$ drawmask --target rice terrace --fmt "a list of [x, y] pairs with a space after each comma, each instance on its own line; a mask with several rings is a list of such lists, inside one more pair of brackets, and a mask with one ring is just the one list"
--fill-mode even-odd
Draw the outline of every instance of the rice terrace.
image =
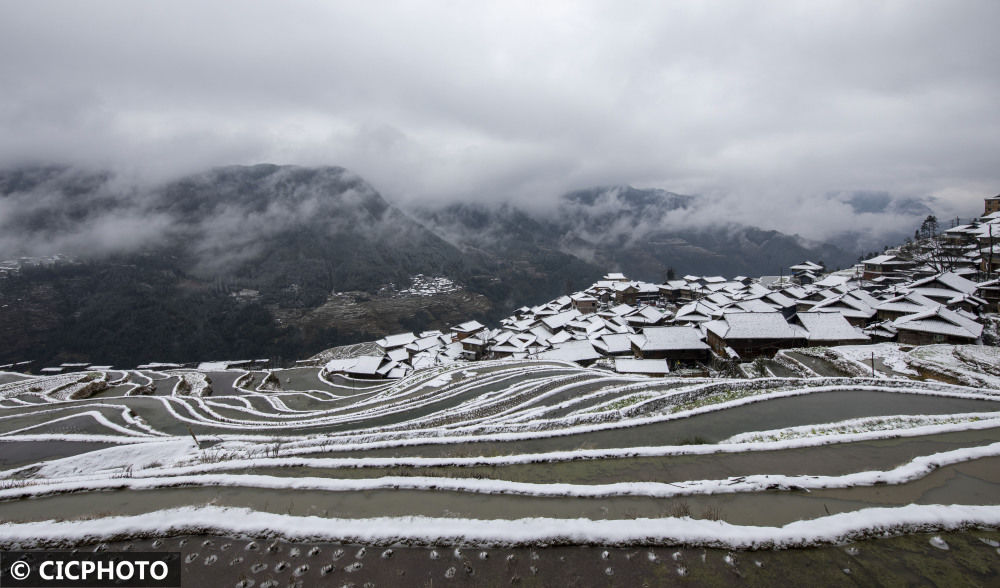
[[[955, 573], [984, 582], [996, 577], [1000, 518], [1000, 384], [996, 348], [940, 345], [904, 350], [894, 344], [785, 351], [776, 356], [796, 377], [716, 378], [647, 378], [557, 361], [482, 361], [420, 370], [398, 381], [354, 380], [312, 366], [264, 371], [134, 370], [93, 371], [47, 376], [2, 373], [0, 537], [5, 549], [60, 547], [107, 549], [175, 548], [185, 555], [185, 572], [239, 586], [275, 586], [297, 581], [385, 585], [406, 580], [408, 584], [542, 585], [575, 575], [586, 584], [699, 580], [726, 583], [767, 583], [792, 568], [834, 582], [877, 582], [884, 557], [894, 561], [916, 550], [924, 564], [890, 577], [940, 581]], [[864, 377], [858, 350], [873, 351], [879, 367]]]

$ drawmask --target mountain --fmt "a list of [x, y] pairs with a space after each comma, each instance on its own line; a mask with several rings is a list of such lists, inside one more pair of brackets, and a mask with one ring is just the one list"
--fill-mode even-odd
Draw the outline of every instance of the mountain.
[[912, 197], [893, 197], [888, 192], [872, 191], [855, 191], [847, 195], [846, 201], [856, 214], [869, 213], [884, 213], [914, 216], [924, 216], [933, 214], [933, 211], [924, 200]]
[[696, 197], [624, 186], [585, 189], [563, 195], [551, 211], [535, 212], [509, 205], [456, 204], [403, 211], [388, 202], [364, 180], [341, 167], [228, 166], [149, 187], [132, 183], [111, 173], [54, 166], [26, 167], [0, 172], [0, 262], [0, 305], [0, 364], [32, 358], [40, 364], [81, 361], [129, 366], [151, 361], [191, 361], [209, 358], [300, 358], [334, 345], [369, 340], [394, 332], [440, 328], [470, 319], [494, 323], [518, 306], [536, 304], [587, 286], [608, 271], [622, 271], [633, 278], [659, 282], [670, 268], [679, 274], [757, 275], [777, 272], [804, 259], [823, 260], [831, 267], [852, 262], [854, 256], [830, 246], [812, 244], [792, 235], [726, 223], [694, 230], [684, 218], [701, 203]]
[[483, 255], [509, 259], [550, 259], [557, 268], [569, 256], [577, 266], [576, 275], [589, 277], [614, 269], [638, 280], [661, 281], [670, 268], [676, 273], [743, 275], [776, 274], [805, 259], [823, 260], [830, 268], [852, 264], [857, 255], [831, 245], [810, 243], [800, 237], [722, 221], [711, 226], [692, 228], [685, 220], [685, 213], [699, 205], [698, 198], [655, 189], [639, 189], [628, 186], [613, 186], [574, 191], [562, 196], [554, 210], [530, 213], [509, 205], [454, 204], [434, 209], [418, 208], [411, 211], [424, 224], [456, 245]]
[[68, 254], [75, 263], [36, 263], [29, 259], [0, 285], [0, 332], [8, 342], [0, 352], [0, 362], [31, 358], [43, 362], [80, 360], [130, 365], [147, 361], [182, 361], [215, 357], [298, 357], [338, 343], [378, 337], [386, 332], [437, 327], [471, 318], [488, 319], [497, 314], [488, 298], [460, 287], [433, 297], [400, 294], [417, 275], [446, 276], [458, 284], [475, 275], [464, 254], [385, 201], [369, 184], [343, 169], [260, 165], [222, 168], [146, 189], [126, 185], [109, 174], [54, 167], [24, 168], [0, 174], [0, 204], [7, 213], [0, 217], [0, 259], [14, 259], [27, 254]]

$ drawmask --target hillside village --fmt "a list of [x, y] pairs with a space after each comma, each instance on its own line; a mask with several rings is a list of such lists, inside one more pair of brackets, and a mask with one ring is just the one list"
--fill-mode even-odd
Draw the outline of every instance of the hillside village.
[[[622, 273], [610, 273], [584, 290], [532, 307], [521, 307], [492, 329], [474, 319], [442, 330], [396, 333], [373, 342], [330, 349], [297, 364], [322, 367], [325, 373], [365, 379], [399, 379], [416, 370], [458, 362], [497, 359], [546, 359], [598, 365], [625, 374], [700, 376], [743, 373], [734, 366], [773, 356], [782, 349], [891, 342], [911, 346], [939, 343], [996, 345], [996, 314], [1000, 309], [1000, 243], [1000, 195], [986, 198], [983, 216], [939, 232], [935, 217], [929, 217], [913, 237], [903, 245], [865, 259], [849, 269], [827, 272], [821, 263], [805, 261], [788, 268], [787, 274], [754, 278], [688, 275], [658, 284], [632, 280]], [[456, 287], [447, 279], [419, 275], [413, 279], [412, 291], [426, 297]], [[196, 367], [208, 370], [266, 367], [269, 359], [241, 361], [205, 362]], [[81, 362], [40, 368], [41, 375], [111, 368]], [[166, 369], [196, 366], [173, 363], [142, 364], [138, 369]], [[0, 367], [27, 372], [30, 361]]]
[[557, 359], [587, 365], [600, 362], [620, 373], [658, 375], [705, 375], [732, 365], [774, 355], [781, 349], [890, 342], [913, 346], [940, 343], [965, 344], [993, 343], [994, 334], [983, 330], [990, 314], [999, 312], [1000, 280], [995, 277], [1000, 258], [1000, 195], [986, 199], [984, 215], [972, 222], [939, 232], [931, 216], [911, 242], [870, 258], [846, 270], [827, 272], [821, 264], [808, 261], [790, 267], [788, 275], [755, 278], [688, 275], [658, 284], [632, 280], [620, 273], [609, 273], [588, 288], [538, 306], [520, 308], [493, 329], [473, 320], [452, 327], [448, 332], [399, 333], [347, 350], [330, 350], [302, 363], [323, 364], [326, 372], [358, 378], [400, 378], [418, 369], [462, 361], [490, 359]]

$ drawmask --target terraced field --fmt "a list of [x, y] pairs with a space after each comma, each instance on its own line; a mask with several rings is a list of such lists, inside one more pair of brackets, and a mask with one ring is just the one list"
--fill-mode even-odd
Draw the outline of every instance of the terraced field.
[[[965, 384], [894, 371], [909, 369], [887, 355], [873, 378], [820, 376], [817, 372], [851, 363], [851, 350], [780, 359], [798, 377], [636, 379], [560, 362], [480, 362], [426, 370], [394, 383], [329, 379], [313, 368], [259, 372], [98, 372], [46, 377], [5, 377], [0, 395], [0, 542], [18, 547], [167, 536], [262, 537], [375, 545], [455, 545], [479, 547], [557, 545], [669, 546], [757, 549], [835, 543], [888, 533], [1000, 525], [1000, 392], [971, 350], [950, 349], [969, 358], [951, 369]], [[929, 367], [946, 349], [914, 359]]]

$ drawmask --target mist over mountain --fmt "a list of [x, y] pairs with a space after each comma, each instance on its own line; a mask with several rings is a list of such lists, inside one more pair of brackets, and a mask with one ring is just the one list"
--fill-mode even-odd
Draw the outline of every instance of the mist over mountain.
[[171, 259], [174, 266], [195, 278], [254, 285], [269, 291], [294, 285], [323, 299], [331, 290], [375, 289], [389, 282], [402, 282], [415, 273], [462, 273], [463, 257], [452, 247], [389, 204], [364, 181], [339, 167], [305, 168], [286, 166], [224, 167], [146, 190], [117, 187], [109, 174], [88, 174], [60, 168], [23, 169], [0, 175], [3, 194], [2, 237], [0, 252], [3, 256], [67, 254], [97, 260], [109, 254], [148, 253]]
[[[392, 284], [404, 290], [416, 274], [450, 276], [461, 281], [470, 275], [464, 254], [392, 206], [362, 180], [343, 169], [260, 165], [222, 168], [149, 188], [126, 185], [111, 175], [57, 167], [21, 168], [0, 174], [0, 260], [63, 254], [73, 263], [41, 263], [28, 259], [20, 270], [0, 282], [0, 330], [9, 342], [1, 354], [6, 358], [80, 358], [128, 365], [151, 360], [186, 360], [217, 356], [294, 357], [337, 343], [403, 327], [388, 317], [336, 321], [310, 315], [310, 311], [328, 305], [335, 292], [374, 293]], [[452, 307], [418, 314], [414, 329], [467, 317], [485, 318], [492, 306], [483, 296], [453, 296]], [[356, 303], [350, 295], [340, 305]]]
[[[342, 168], [257, 165], [224, 167], [155, 185], [135, 183], [109, 172], [54, 166], [22, 167], [0, 172], [0, 260], [20, 260], [0, 280], [0, 334], [7, 342], [0, 359], [81, 360], [131, 365], [146, 361], [180, 361], [218, 357], [298, 358], [334, 344], [371, 339], [393, 332], [443, 327], [469, 319], [496, 321], [518, 306], [541, 302], [588, 285], [608, 271], [621, 271], [638, 280], [661, 281], [671, 268], [676, 274], [773, 275], [804, 259], [822, 260], [831, 268], [854, 262], [857, 252], [739, 223], [713, 213], [708, 199], [659, 190], [619, 186], [589, 188], [563, 194], [550, 209], [528, 210], [509, 204], [458, 203], [397, 208], [360, 177]], [[876, 195], [852, 199], [862, 214], [892, 210], [895, 201]], [[417, 297], [410, 285], [427, 278], [440, 278], [449, 287]], [[61, 261], [37, 259], [58, 254]]]
[[720, 218], [707, 222], [691, 223], [692, 213], [698, 206], [698, 198], [657, 189], [640, 189], [629, 186], [614, 186], [573, 191], [562, 196], [555, 210], [530, 213], [509, 205], [455, 204], [434, 208], [413, 208], [412, 213], [430, 228], [450, 241], [470, 251], [491, 252], [496, 256], [510, 256], [514, 251], [525, 257], [531, 252], [543, 252], [550, 256], [565, 255], [584, 262], [599, 271], [621, 271], [634, 278], [654, 281], [663, 280], [669, 268], [678, 273], [746, 275], [778, 274], [790, 265], [805, 259], [823, 260], [831, 267], [846, 266], [854, 262], [858, 254], [831, 245], [811, 243], [797, 236], [742, 225]]

